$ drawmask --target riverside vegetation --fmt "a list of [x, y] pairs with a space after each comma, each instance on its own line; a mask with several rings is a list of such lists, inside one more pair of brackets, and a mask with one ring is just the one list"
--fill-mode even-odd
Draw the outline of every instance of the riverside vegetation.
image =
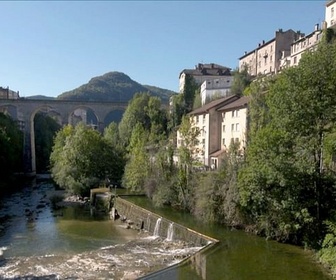
[[[184, 92], [174, 97], [172, 110], [168, 112], [162, 105], [159, 97], [152, 96], [147, 93], [138, 93], [131, 99], [120, 123], [111, 123], [102, 134], [83, 125], [63, 127], [56, 135], [50, 159], [51, 172], [57, 184], [73, 193], [84, 195], [107, 178], [128, 188], [130, 192], [145, 193], [157, 205], [166, 205], [190, 212], [201, 219], [241, 228], [267, 238], [315, 249], [318, 259], [331, 269], [332, 274], [336, 275], [336, 220], [335, 193], [336, 172], [335, 160], [336, 150], [336, 43], [332, 40], [331, 31], [327, 30], [323, 40], [315, 51], [305, 54], [297, 67], [286, 69], [275, 77], [259, 77], [252, 82], [245, 71], [235, 73], [235, 81], [232, 90], [234, 94], [250, 96], [249, 111], [249, 129], [247, 146], [243, 157], [239, 157], [237, 146], [233, 142], [223, 160], [222, 167], [216, 171], [200, 171], [198, 162], [193, 158], [193, 147], [197, 134], [193, 129], [186, 114], [200, 105], [197, 87], [192, 79], [187, 79]], [[173, 164], [174, 142], [177, 128], [181, 131], [186, 143], [178, 152], [180, 159], [178, 165]], [[3, 137], [2, 142], [9, 138]]]

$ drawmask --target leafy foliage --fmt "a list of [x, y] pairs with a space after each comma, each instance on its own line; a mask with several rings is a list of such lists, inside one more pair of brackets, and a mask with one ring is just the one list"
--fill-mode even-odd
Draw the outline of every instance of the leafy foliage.
[[130, 143], [128, 147], [129, 155], [129, 159], [125, 167], [125, 172], [123, 178], [123, 185], [127, 188], [134, 192], [142, 192], [144, 188], [144, 183], [148, 175], [149, 163], [149, 158], [145, 148], [146, 142], [147, 144], [148, 135], [144, 128], [138, 123], [137, 123], [132, 133]]
[[119, 135], [121, 143], [126, 147], [129, 145], [129, 141], [133, 130], [137, 123], [141, 124], [144, 129], [150, 133], [150, 139], [155, 142], [160, 136], [165, 135], [167, 119], [166, 121], [166, 112], [161, 108], [161, 103], [159, 98], [150, 96], [148, 93], [137, 93], [131, 101], [130, 101], [128, 106], [119, 125]]
[[[306, 54], [301, 60], [299, 66], [290, 68], [282, 72], [275, 80], [268, 84], [269, 88], [268, 94], [263, 94], [262, 87], [255, 87], [256, 92], [251, 91], [251, 97], [255, 102], [251, 102], [251, 123], [250, 144], [247, 150], [247, 162], [240, 175], [239, 181], [241, 198], [240, 202], [248, 220], [255, 225], [257, 231], [269, 237], [283, 241], [312, 243], [309, 245], [317, 245], [321, 238], [323, 230], [322, 221], [328, 217], [331, 203], [335, 196], [332, 181], [336, 178], [331, 178], [330, 174], [323, 172], [323, 138], [331, 132], [335, 122], [336, 112], [336, 100], [334, 96], [336, 84], [336, 63], [329, 63], [336, 60], [336, 45], [321, 44], [316, 52]], [[256, 108], [260, 100], [264, 100], [264, 106]]]
[[38, 172], [43, 172], [48, 170], [49, 166], [49, 160], [52, 149], [53, 141], [54, 137], [56, 133], [61, 127], [53, 118], [49, 116], [42, 113], [38, 113], [35, 115], [34, 124], [35, 141], [36, 157], [36, 168]]
[[322, 244], [322, 248], [319, 252], [318, 254], [321, 262], [322, 262], [328, 266], [331, 270], [333, 276], [335, 276], [336, 274], [336, 225], [334, 222], [328, 221], [326, 222], [327, 228], [327, 233], [324, 239]]
[[119, 72], [110, 72], [103, 75], [92, 78], [88, 83], [81, 86], [71, 91], [64, 92], [57, 97], [58, 99], [71, 100], [105, 101], [122, 102], [127, 102], [132, 99], [135, 93], [144, 92], [148, 92], [150, 95], [159, 97], [167, 103], [168, 103], [169, 98], [174, 92], [167, 90], [151, 86], [145, 86], [138, 83], [134, 81], [128, 76], [123, 73]]
[[247, 66], [245, 64], [245, 66], [241, 71], [237, 70], [233, 72], [234, 78], [233, 83], [231, 87], [231, 94], [241, 96], [243, 95], [245, 90], [250, 84], [252, 80], [252, 77], [249, 75]]
[[23, 134], [20, 130], [16, 122], [9, 117], [0, 112], [0, 167], [0, 178], [6, 178], [10, 176], [14, 171], [18, 172], [22, 171], [22, 165], [23, 143]]
[[120, 181], [122, 175], [124, 162], [120, 153], [112, 146], [96, 131], [87, 127], [81, 123], [74, 128], [68, 125], [58, 132], [55, 139], [55, 144], [51, 156], [51, 169], [53, 177], [57, 184], [74, 194], [87, 195], [90, 189], [98, 185], [107, 178], [116, 182]]

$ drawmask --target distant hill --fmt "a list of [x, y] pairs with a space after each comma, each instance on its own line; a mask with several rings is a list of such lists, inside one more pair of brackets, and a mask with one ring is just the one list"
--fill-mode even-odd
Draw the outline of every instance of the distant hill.
[[142, 85], [135, 81], [125, 74], [120, 72], [110, 72], [101, 76], [95, 77], [91, 79], [88, 83], [81, 86], [73, 90], [65, 92], [58, 96], [57, 99], [68, 100], [75, 100], [98, 101], [128, 102], [129, 100], [133, 98], [134, 94], [140, 92], [149, 92], [151, 95], [160, 97], [164, 103], [168, 103], [169, 97], [177, 93], [172, 91], [160, 88], [154, 86]]
[[35, 95], [33, 96], [28, 96], [24, 98], [29, 99], [45, 100], [54, 100], [55, 98], [56, 97], [52, 97], [41, 95]]

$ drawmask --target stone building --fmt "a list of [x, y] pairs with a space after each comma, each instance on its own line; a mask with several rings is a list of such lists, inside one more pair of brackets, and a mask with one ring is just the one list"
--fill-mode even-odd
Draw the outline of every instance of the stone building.
[[0, 87], [0, 99], [17, 99], [21, 96], [19, 96], [19, 91], [15, 92], [15, 91], [9, 89], [9, 87], [6, 88]]
[[294, 41], [291, 46], [290, 62], [290, 66], [297, 66], [303, 54], [308, 51], [313, 51], [317, 46], [322, 37], [323, 31], [319, 28], [319, 24], [316, 24], [313, 32], [305, 36], [301, 36], [298, 40]]
[[330, 28], [332, 27], [334, 28], [336, 24], [336, 0], [328, 0], [326, 4], [325, 16], [326, 28]]
[[199, 63], [199, 64], [195, 66], [195, 69], [185, 69], [180, 72], [179, 77], [179, 92], [181, 93], [183, 92], [186, 80], [186, 77], [189, 76], [193, 77], [196, 84], [200, 86], [204, 81], [209, 80], [231, 77], [231, 69], [227, 67], [219, 65], [214, 63], [206, 64]]
[[281, 29], [275, 32], [275, 37], [267, 42], [263, 41], [259, 43], [257, 48], [249, 52], [246, 52], [243, 56], [239, 58], [239, 70], [242, 71], [247, 66], [248, 73], [252, 76], [256, 76], [260, 74], [264, 75], [275, 74], [279, 72], [280, 68], [280, 63], [283, 58], [290, 55], [291, 48], [291, 44], [302, 36], [302, 33], [299, 31], [296, 32], [291, 29], [284, 31]]
[[201, 90], [200, 92], [202, 104], [203, 105], [209, 101], [213, 98], [227, 97], [227, 96], [231, 95], [231, 88], [233, 80], [233, 76], [225, 76], [227, 77], [222, 77], [204, 81], [201, 85]]

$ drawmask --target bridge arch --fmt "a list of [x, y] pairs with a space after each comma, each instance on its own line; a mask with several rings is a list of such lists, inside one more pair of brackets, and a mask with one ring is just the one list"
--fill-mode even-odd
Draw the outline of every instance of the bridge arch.
[[48, 100], [43, 100], [19, 98], [20, 99], [0, 99], [0, 109], [10, 111], [12, 118], [22, 123], [22, 129], [24, 132], [24, 170], [26, 174], [35, 175], [36, 173], [35, 137], [34, 132], [34, 119], [37, 112], [42, 111], [46, 111], [50, 113], [56, 114], [58, 119], [62, 126], [70, 123], [72, 111], [73, 112], [78, 109], [86, 109], [93, 113], [97, 119], [97, 128], [101, 133], [107, 125], [105, 121], [108, 115], [112, 111], [125, 111], [128, 104], [127, 102], [106, 102], [84, 101], [56, 100], [58, 99]]

